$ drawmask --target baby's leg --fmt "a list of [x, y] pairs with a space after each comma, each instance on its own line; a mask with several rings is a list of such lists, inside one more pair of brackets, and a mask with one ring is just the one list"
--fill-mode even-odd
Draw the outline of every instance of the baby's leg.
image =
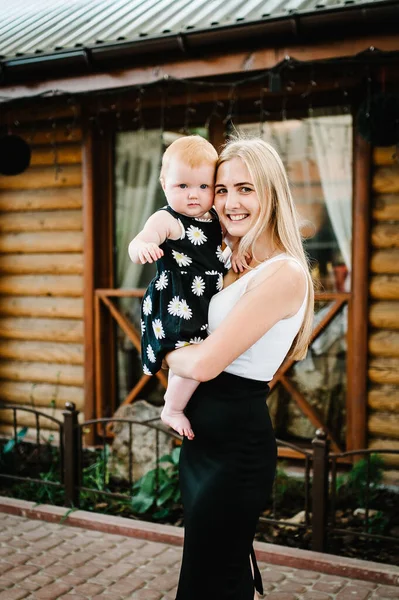
[[161, 416], [162, 421], [177, 431], [180, 435], [187, 436], [188, 439], [193, 439], [194, 435], [189, 421], [183, 411], [195, 390], [198, 386], [199, 382], [190, 379], [186, 379], [178, 376], [169, 371], [168, 387], [165, 394], [165, 405], [162, 411]]

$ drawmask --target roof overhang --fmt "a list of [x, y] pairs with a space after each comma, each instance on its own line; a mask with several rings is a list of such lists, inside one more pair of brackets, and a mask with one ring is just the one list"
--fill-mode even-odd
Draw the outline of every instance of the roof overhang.
[[315, 60], [328, 57], [334, 58], [350, 56], [374, 46], [385, 51], [399, 51], [399, 40], [397, 26], [399, 19], [399, 2], [393, 2], [310, 14], [296, 14], [286, 18], [205, 30], [152, 38], [145, 37], [134, 41], [113, 43], [78, 49], [58, 51], [51, 54], [19, 57], [0, 61], [1, 80], [0, 95], [2, 100], [11, 100], [19, 97], [60, 93], [82, 93], [92, 90], [117, 88], [154, 82], [168, 75], [179, 77], [204, 77], [229, 73], [273, 68], [288, 54], [299, 60]]

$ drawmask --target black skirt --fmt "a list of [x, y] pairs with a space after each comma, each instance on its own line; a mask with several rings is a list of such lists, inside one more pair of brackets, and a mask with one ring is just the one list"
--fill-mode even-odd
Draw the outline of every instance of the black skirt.
[[196, 437], [191, 441], [184, 439], [180, 459], [180, 481], [184, 510], [185, 537], [182, 563], [176, 600], [253, 600], [254, 586], [262, 594], [260, 575], [255, 561], [255, 578], [251, 574], [250, 555], [255, 559], [252, 544], [259, 516], [266, 506], [274, 481], [277, 453], [275, 438], [266, 402], [269, 389], [267, 383], [243, 378], [223, 372], [213, 380], [200, 384], [185, 410]]

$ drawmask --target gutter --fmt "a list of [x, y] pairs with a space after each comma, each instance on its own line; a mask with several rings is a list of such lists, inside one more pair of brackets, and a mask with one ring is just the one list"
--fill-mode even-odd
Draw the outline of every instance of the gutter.
[[235, 24], [229, 27], [216, 25], [210, 29], [196, 31], [188, 29], [182, 33], [150, 37], [143, 34], [135, 40], [102, 44], [68, 50], [59, 50], [49, 54], [38, 54], [0, 60], [0, 86], [34, 80], [102, 72], [129, 66], [142, 66], [151, 61], [181, 60], [185, 58], [201, 57], [206, 53], [216, 53], [257, 48], [261, 45], [275, 46], [295, 42], [301, 45], [320, 39], [338, 40], [348, 33], [353, 37], [365, 34], [396, 32], [399, 19], [399, 2], [384, 3], [323, 10], [322, 12], [302, 13], [295, 11], [284, 16], [251, 23]]

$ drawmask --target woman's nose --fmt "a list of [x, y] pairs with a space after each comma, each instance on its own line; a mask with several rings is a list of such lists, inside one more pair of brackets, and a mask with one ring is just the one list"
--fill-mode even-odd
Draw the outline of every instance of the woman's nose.
[[225, 205], [225, 209], [232, 209], [237, 208], [240, 204], [239, 199], [236, 194], [232, 193], [230, 193], [226, 195]]

